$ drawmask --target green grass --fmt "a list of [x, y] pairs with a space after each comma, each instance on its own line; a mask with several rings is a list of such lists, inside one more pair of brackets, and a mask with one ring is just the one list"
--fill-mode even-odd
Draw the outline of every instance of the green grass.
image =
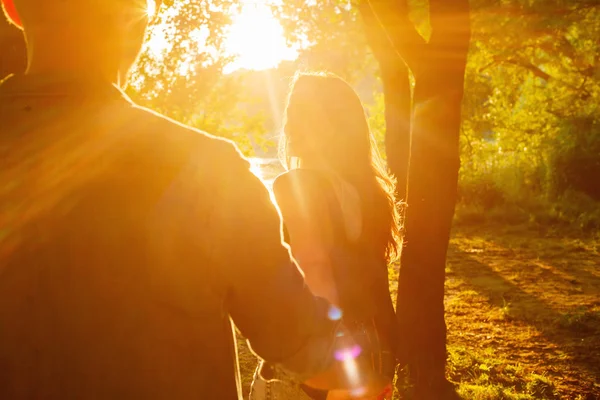
[[[448, 255], [445, 305], [448, 330], [448, 352], [447, 375], [461, 398], [471, 400], [505, 399], [509, 400], [558, 399], [591, 400], [600, 398], [600, 238], [583, 234], [579, 231], [559, 232], [530, 225], [507, 225], [484, 229], [479, 226], [463, 226], [454, 232]], [[240, 346], [240, 359], [245, 395], [248, 390], [257, 361], [245, 346]], [[397, 266], [390, 266], [391, 293], [396, 294]], [[395, 399], [404, 398], [397, 393]]]
[[512, 362], [503, 355], [499, 354], [490, 347], [482, 351], [473, 350], [462, 346], [450, 345], [447, 370], [450, 379], [458, 384], [458, 393], [463, 399], [482, 400], [500, 399], [515, 400], [546, 399], [557, 399], [556, 389], [550, 379], [543, 375], [528, 372], [526, 367], [520, 364]]

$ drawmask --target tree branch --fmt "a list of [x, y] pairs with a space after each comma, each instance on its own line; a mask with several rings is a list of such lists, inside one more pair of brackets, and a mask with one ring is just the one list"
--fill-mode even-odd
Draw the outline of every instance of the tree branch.
[[521, 60], [518, 60], [514, 58], [503, 58], [497, 56], [489, 63], [480, 68], [479, 68], [478, 72], [481, 73], [493, 66], [499, 64], [508, 64], [517, 66], [528, 70], [534, 74], [535, 76], [547, 81], [555, 78], [530, 62]]
[[513, 59], [504, 60], [505, 63], [514, 65], [519, 66], [528, 70], [534, 74], [534, 76], [538, 77], [548, 82], [553, 77], [549, 74], [545, 72], [538, 67], [529, 62], [524, 62]]
[[358, 8], [365, 25], [365, 31], [370, 45], [377, 57], [399, 57], [414, 71], [418, 69], [418, 64], [427, 44], [408, 17], [408, 5], [406, 0], [362, 0]]

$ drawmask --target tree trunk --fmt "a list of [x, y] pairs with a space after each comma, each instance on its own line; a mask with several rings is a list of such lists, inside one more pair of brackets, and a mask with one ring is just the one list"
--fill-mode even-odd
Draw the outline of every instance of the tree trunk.
[[406, 200], [409, 159], [410, 155], [411, 97], [410, 85], [407, 67], [400, 61], [380, 69], [381, 73], [384, 97], [386, 129], [385, 140], [385, 150], [389, 169], [396, 178], [397, 182], [397, 198], [402, 201]]
[[[405, 219], [405, 247], [402, 253], [397, 306], [400, 334], [400, 362], [408, 367], [419, 398], [443, 398], [441, 391], [446, 387], [445, 373], [446, 353], [446, 327], [444, 317], [444, 297], [445, 263], [457, 193], [459, 162], [459, 138], [465, 65], [470, 37], [468, 0], [430, 0], [431, 40], [427, 43], [414, 37], [419, 34], [408, 20], [406, 2], [387, 0], [370, 0], [376, 15], [388, 14], [385, 18], [365, 18], [365, 24], [381, 22], [380, 29], [388, 40], [388, 54], [396, 52], [402, 57], [415, 76], [415, 86], [412, 101], [412, 127], [408, 176], [407, 208]], [[405, 163], [405, 159], [392, 160], [407, 153], [405, 149], [387, 154], [390, 166]], [[387, 76], [384, 72], [390, 61], [381, 55], [382, 49], [373, 50], [380, 64], [383, 80]], [[386, 111], [387, 128], [396, 127]], [[386, 135], [397, 137], [398, 133], [386, 129]], [[403, 30], [396, 27], [400, 19], [404, 25]], [[396, 22], [390, 17], [389, 13], [396, 13]], [[389, 87], [393, 87], [395, 82], [389, 81]], [[406, 141], [396, 143], [406, 146]], [[363, 16], [368, 13], [361, 8]]]
[[[393, 2], [386, 0], [371, 0], [371, 2], [364, 1], [360, 7], [360, 12], [364, 22], [366, 36], [370, 47], [378, 61], [383, 88], [384, 96], [386, 131], [385, 138], [385, 145], [388, 167], [397, 180], [397, 196], [399, 200], [405, 200], [406, 196], [410, 150], [410, 140], [412, 105], [411, 92], [409, 77], [409, 67], [391, 44], [391, 35], [403, 36], [406, 24], [402, 17], [406, 14], [406, 5], [402, 6], [402, 2]], [[386, 29], [381, 29], [385, 23]], [[400, 11], [397, 7], [404, 7]]]

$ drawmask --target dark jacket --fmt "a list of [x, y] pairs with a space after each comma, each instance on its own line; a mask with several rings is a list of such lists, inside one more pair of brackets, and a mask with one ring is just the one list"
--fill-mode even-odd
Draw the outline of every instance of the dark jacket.
[[300, 375], [300, 380], [324, 369], [328, 362], [334, 325], [326, 319], [327, 305], [310, 293], [280, 236], [280, 218], [263, 184], [249, 171], [249, 164], [230, 142], [196, 131], [135, 105], [114, 86], [84, 78], [51, 76], [17, 76], [0, 83], [0, 399], [241, 399], [232, 320], [259, 356]]

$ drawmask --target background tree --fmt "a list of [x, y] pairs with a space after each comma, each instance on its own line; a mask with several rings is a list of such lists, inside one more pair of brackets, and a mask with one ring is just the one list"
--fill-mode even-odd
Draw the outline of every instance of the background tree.
[[264, 118], [260, 113], [249, 115], [244, 104], [250, 102], [241, 84], [243, 74], [225, 74], [223, 69], [235, 59], [224, 51], [224, 40], [231, 21], [231, 15], [241, 6], [237, 0], [219, 0], [211, 1], [192, 0], [172, 2], [172, 6], [163, 8], [149, 30], [146, 45], [132, 74], [132, 80], [128, 92], [134, 100], [181, 122], [220, 136], [234, 139], [247, 154], [251, 154], [255, 145], [263, 146], [268, 142], [264, 137]]
[[[312, 59], [314, 68], [325, 67], [346, 76], [356, 85], [365, 75], [376, 74], [382, 84], [373, 86], [377, 94], [370, 99], [359, 89], [362, 99], [369, 102], [372, 128], [386, 150], [389, 167], [398, 178], [400, 198], [404, 198], [407, 175], [424, 177], [411, 180], [414, 186], [422, 182], [431, 188], [412, 187], [413, 198], [409, 192], [406, 231], [407, 245], [403, 256], [398, 308], [401, 320], [410, 313], [414, 314], [404, 322], [406, 351], [403, 355], [404, 362], [416, 364], [420, 354], [429, 354], [439, 379], [445, 357], [443, 343], [443, 245], [440, 252], [427, 258], [436, 269], [435, 273], [424, 268], [419, 272], [409, 265], [425, 265], [417, 255], [430, 251], [429, 238], [447, 238], [452, 214], [458, 158], [457, 146], [459, 135], [462, 163], [457, 197], [460, 205], [457, 222], [462, 223], [500, 222], [504, 223], [571, 224], [590, 230], [600, 227], [600, 216], [598, 180], [589, 178], [597, 175], [600, 167], [599, 100], [600, 3], [592, 0], [565, 1], [561, 0], [482, 0], [437, 2], [421, 0], [395, 1], [378, 0], [349, 2], [331, 0], [315, 4], [286, 0], [281, 9], [290, 40], [307, 46], [304, 52], [343, 54], [334, 58], [345, 61], [332, 67], [327, 57]], [[436, 308], [437, 329], [432, 329], [419, 318], [426, 307]], [[419, 293], [410, 292], [420, 286], [407, 283], [428, 279], [435, 283]], [[435, 298], [435, 306], [417, 300], [419, 296]], [[469, 57], [465, 65], [470, 23], [472, 27]], [[373, 72], [368, 61], [374, 55], [379, 69]], [[419, 376], [430, 368], [424, 365], [412, 373]], [[441, 158], [428, 158], [422, 154], [442, 154]], [[446, 182], [433, 183], [440, 176], [446, 176]], [[407, 174], [410, 152], [412, 173]], [[419, 321], [415, 330], [408, 320]], [[412, 151], [410, 145], [411, 121], [413, 136]], [[438, 204], [426, 204], [431, 199], [440, 200]], [[429, 348], [427, 340], [439, 344]], [[462, 122], [459, 114], [462, 96]], [[437, 40], [433, 32], [434, 26], [438, 32]], [[465, 93], [461, 94], [464, 79]]]
[[[345, 46], [360, 54], [367, 43], [378, 63], [385, 109], [385, 146], [389, 168], [397, 176], [399, 196], [404, 199], [408, 180], [408, 206], [405, 225], [407, 245], [402, 254], [397, 307], [401, 329], [401, 361], [409, 366], [419, 392], [437, 392], [445, 385], [444, 371], [446, 356], [446, 332], [443, 307], [445, 259], [456, 196], [459, 165], [459, 139], [464, 76], [470, 33], [469, 9], [467, 0], [415, 2], [412, 11], [426, 15], [430, 28], [428, 41], [419, 33], [411, 20], [411, 7], [406, 1], [372, 0], [353, 4], [351, 9], [346, 1], [330, 1], [319, 7], [321, 18], [313, 17], [317, 7], [288, 2], [284, 12], [290, 20], [295, 10], [299, 16], [287, 29], [295, 29], [300, 38], [303, 32], [310, 32], [314, 41], [313, 48], [340, 48], [336, 43], [345, 40], [330, 30], [341, 26], [344, 33], [352, 37]], [[306, 21], [321, 21], [320, 26]], [[411, 88], [411, 76], [414, 82], [414, 92]]]
[[[367, 105], [371, 127], [398, 181], [400, 198], [407, 199], [406, 243], [399, 280], [398, 310], [401, 328], [401, 361], [409, 366], [421, 398], [442, 398], [446, 340], [443, 309], [444, 257], [456, 197], [455, 225], [494, 226], [532, 228], [536, 234], [561, 236], [575, 227], [577, 234], [598, 235], [600, 224], [600, 132], [600, 3], [596, 0], [469, 0], [469, 12], [466, 0], [369, 0], [277, 1], [274, 8], [291, 43], [298, 47], [300, 58], [266, 71], [226, 71], [231, 58], [225, 51], [223, 42], [233, 10], [240, 7], [239, 0], [177, 1], [164, 9], [148, 34], [150, 41], [139, 60], [128, 93], [142, 104], [197, 127], [235, 140], [250, 155], [255, 148], [274, 143], [264, 132], [278, 133], [289, 80], [298, 68], [328, 69], [348, 79]], [[556, 398], [547, 385], [538, 391], [535, 379], [521, 374], [520, 383], [502, 377], [501, 361], [492, 364], [466, 352], [456, 332], [449, 342], [450, 361], [448, 371], [453, 382], [461, 382], [465, 398], [475, 398], [479, 385], [489, 385], [489, 398], [507, 397]], [[0, 77], [25, 69], [26, 58], [23, 35], [2, 20], [0, 24]], [[581, 363], [575, 376], [578, 355], [574, 350], [568, 360], [571, 365], [560, 372], [562, 383], [586, 381], [584, 370], [597, 371], [595, 362]], [[457, 277], [470, 268], [452, 263], [450, 270]], [[582, 386], [570, 383], [574, 390], [565, 396], [573, 399]], [[249, 352], [248, 380], [256, 364]], [[513, 278], [502, 277], [513, 289], [520, 286]], [[459, 143], [461, 164], [456, 190]], [[470, 23], [471, 43], [465, 68]], [[570, 269], [575, 277], [584, 264]], [[590, 399], [598, 389], [590, 384]], [[556, 335], [562, 337], [570, 333], [560, 329]]]
[[[488, 1], [474, 1], [474, 43], [467, 71], [467, 86], [480, 94], [480, 101], [467, 101], [464, 127], [464, 158], [470, 167], [462, 174], [467, 180], [462, 198], [470, 202], [478, 197], [486, 200], [487, 206], [509, 201], [521, 201], [524, 193], [537, 193], [551, 200], [561, 197], [566, 191], [575, 190], [600, 200], [600, 186], [585, 177], [600, 172], [598, 128], [598, 108], [600, 36], [600, 3], [589, 1], [522, 1], [515, 0], [498, 4]], [[484, 157], [495, 166], [495, 175], [488, 174], [479, 157]], [[474, 190], [473, 180], [487, 179], [487, 184], [480, 191]]]
[[[360, 7], [371, 46], [380, 66], [386, 101], [386, 147], [389, 166], [402, 183], [408, 165], [408, 186], [405, 225], [405, 240], [407, 244], [402, 253], [398, 292], [397, 311], [400, 328], [400, 361], [408, 366], [420, 398], [439, 398], [445, 385], [446, 339], [446, 328], [444, 320], [444, 290], [446, 255], [456, 199], [459, 165], [459, 143], [464, 76], [470, 37], [469, 5], [467, 0], [429, 0], [430, 37], [425, 41], [409, 18], [409, 6], [408, 2], [371, 0]], [[412, 102], [408, 69], [412, 73], [415, 83]]]
[[299, 47], [299, 57], [297, 67], [303, 69], [309, 69], [326, 70], [338, 74], [349, 82], [356, 83], [371, 73], [377, 73], [373, 67], [373, 60], [368, 51], [368, 47], [356, 5], [352, 2], [341, 0], [324, 0], [314, 3], [301, 0], [286, 0], [273, 7], [274, 13], [282, 25], [289, 42]]

